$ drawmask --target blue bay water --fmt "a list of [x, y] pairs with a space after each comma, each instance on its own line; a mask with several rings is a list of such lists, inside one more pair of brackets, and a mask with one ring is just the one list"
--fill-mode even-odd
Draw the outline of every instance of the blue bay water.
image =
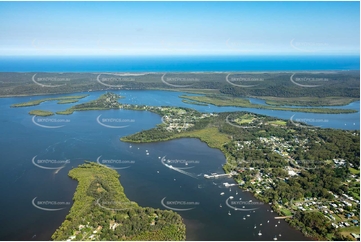
[[[223, 186], [223, 182], [233, 183], [232, 179], [205, 180], [202, 175], [214, 172], [222, 173], [222, 165], [225, 161], [223, 154], [196, 139], [181, 139], [158, 143], [130, 145], [119, 140], [123, 136], [154, 127], [161, 122], [161, 116], [148, 112], [116, 110], [77, 112], [69, 116], [53, 116], [57, 118], [69, 119], [60, 129], [47, 129], [35, 125], [28, 112], [35, 107], [9, 108], [11, 104], [42, 98], [75, 94], [60, 94], [31, 97], [0, 98], [0, 142], [2, 162], [0, 164], [0, 180], [3, 185], [3, 197], [0, 201], [0, 238], [6, 240], [49, 240], [51, 235], [60, 225], [69, 211], [77, 182], [70, 179], [67, 175], [68, 171], [87, 160], [95, 161], [99, 159], [119, 159], [135, 161], [129, 168], [118, 170], [121, 182], [129, 199], [135, 201], [140, 205], [164, 209], [160, 202], [165, 197], [167, 201], [178, 200], [199, 202], [191, 211], [180, 212], [187, 226], [187, 240], [272, 240], [276, 234], [283, 234], [277, 240], [307, 240], [301, 233], [291, 228], [283, 221], [275, 227], [276, 222], [268, 204], [259, 205], [255, 213], [244, 221], [245, 214], [232, 211], [232, 215], [228, 215], [229, 210], [225, 203], [226, 197], [233, 195], [237, 201], [240, 197], [245, 201], [255, 198], [249, 193], [233, 187], [230, 191]], [[286, 56], [200, 57], [179, 57], [172, 57], [42, 57], [0, 57], [0, 72], [107, 72], [116, 71], [139, 72], [235, 71], [280, 71], [303, 70], [358, 70], [360, 65], [359, 56]], [[185, 93], [158, 91], [115, 91], [126, 98], [119, 101], [124, 103], [160, 106], [178, 106], [192, 108], [202, 112], [248, 111], [284, 119], [307, 120], [308, 124], [320, 126], [324, 128], [351, 129], [360, 129], [360, 101], [339, 108], [349, 108], [357, 110], [355, 114], [316, 114], [231, 107], [200, 106], [183, 103], [178, 96]], [[200, 161], [187, 171], [198, 179], [186, 175], [167, 168], [161, 163], [159, 158], [164, 156], [170, 159], [196, 160]], [[109, 129], [98, 124], [95, 119], [100, 116], [104, 118], [134, 119], [136, 123], [130, 123], [126, 129]], [[32, 159], [70, 160], [70, 163], [60, 170], [41, 169], [32, 163]], [[38, 201], [56, 201], [69, 202], [62, 210], [54, 212], [40, 210], [31, 205], [34, 199]], [[64, 110], [75, 104], [64, 104], [60, 105], [55, 102], [45, 102], [35, 108], [56, 111]], [[95, 99], [104, 92], [91, 92], [89, 96], [79, 102], [83, 103]], [[264, 104], [264, 100], [250, 99], [254, 103]], [[220, 192], [225, 192], [225, 196], [220, 196]], [[257, 236], [260, 229], [263, 235]]]
[[[43, 103], [36, 107], [10, 108], [11, 104], [49, 97], [73, 95], [76, 94], [61, 94], [26, 97], [0, 98], [0, 134], [0, 142], [2, 162], [0, 164], [0, 181], [3, 185], [2, 191], [3, 197], [0, 201], [0, 212], [2, 216], [0, 223], [0, 238], [7, 240], [49, 240], [51, 235], [64, 219], [72, 204], [72, 199], [77, 183], [67, 176], [69, 170], [87, 160], [108, 159], [134, 161], [129, 168], [118, 170], [127, 197], [140, 205], [164, 209], [160, 200], [198, 202], [192, 210], [180, 212], [187, 226], [187, 240], [272, 240], [276, 235], [283, 234], [277, 240], [307, 240], [300, 232], [296, 231], [283, 221], [276, 227], [275, 215], [267, 204], [258, 204], [254, 213], [247, 217], [245, 212], [230, 210], [225, 203], [226, 198], [232, 195], [239, 201], [255, 200], [251, 194], [234, 187], [230, 190], [222, 185], [223, 182], [234, 183], [231, 179], [224, 178], [215, 180], [204, 179], [203, 175], [213, 172], [222, 173], [222, 166], [225, 162], [225, 157], [219, 150], [213, 149], [196, 139], [182, 139], [146, 144], [130, 144], [119, 141], [121, 137], [154, 127], [161, 122], [161, 116], [146, 111], [112, 110], [76, 112], [71, 115], [55, 115], [54, 118], [68, 120], [61, 128], [50, 129], [37, 126], [32, 121], [29, 110], [40, 109], [56, 111], [64, 110], [75, 104], [58, 104], [53, 101]], [[320, 119], [329, 120], [322, 126], [345, 129], [359, 129], [359, 120], [360, 102], [354, 102], [342, 108], [354, 108], [358, 114], [326, 115], [232, 107], [200, 106], [183, 103], [178, 96], [185, 93], [165, 91], [114, 91], [127, 98], [118, 100], [123, 103], [140, 104], [159, 106], [177, 106], [193, 108], [203, 112], [248, 111], [288, 119], [293, 115], [297, 118]], [[99, 115], [103, 118], [117, 118], [135, 120], [127, 128], [119, 129], [107, 128], [98, 124], [96, 120]], [[173, 160], [199, 161], [186, 170], [188, 175], [168, 168], [162, 164], [159, 157]], [[33, 159], [69, 160], [71, 162], [59, 170], [42, 169], [32, 164]], [[34, 199], [38, 201], [51, 201], [68, 202], [63, 210], [50, 212], [37, 209], [31, 204]], [[95, 99], [105, 92], [85, 92], [90, 95], [79, 102], [83, 103]], [[57, 167], [53, 163], [44, 166]], [[115, 164], [116, 168], [124, 168], [120, 165]], [[257, 236], [260, 229], [263, 235]], [[226, 193], [221, 197], [220, 192]], [[46, 123], [51, 126], [55, 124]], [[232, 214], [228, 215], [229, 210]]]
[[[221, 184], [225, 182], [233, 183], [231, 179], [206, 180], [202, 174], [214, 172], [222, 173], [222, 165], [225, 161], [224, 155], [218, 150], [213, 149], [196, 139], [184, 139], [148, 144], [136, 144], [130, 145], [119, 140], [123, 136], [154, 127], [161, 122], [161, 117], [153, 113], [141, 111], [117, 110], [77, 112], [69, 116], [55, 116], [70, 120], [60, 129], [50, 129], [39, 127], [32, 122], [32, 118], [27, 112], [35, 107], [19, 108], [10, 108], [11, 104], [29, 100], [33, 97], [0, 98], [0, 109], [3, 114], [0, 118], [0, 130], [2, 135], [0, 141], [2, 161], [0, 164], [1, 182], [4, 186], [2, 192], [7, 195], [0, 200], [2, 219], [0, 223], [0, 237], [6, 240], [47, 240], [64, 219], [72, 203], [72, 197], [77, 183], [67, 176], [68, 171], [87, 160], [95, 161], [101, 157], [108, 160], [113, 159], [134, 161], [130, 168], [118, 170], [127, 196], [141, 205], [164, 209], [160, 200], [173, 201], [186, 201], [199, 203], [192, 211], [180, 212], [187, 224], [187, 240], [259, 240], [258, 231], [253, 229], [254, 224], [264, 223], [262, 239], [270, 240], [280, 232], [285, 240], [296, 239], [303, 240], [304, 236], [290, 228], [283, 220], [276, 231], [268, 229], [276, 224], [269, 206], [265, 204], [256, 205], [257, 211], [244, 221], [246, 214], [232, 211], [232, 216], [228, 215], [229, 210], [224, 201], [230, 195], [247, 200], [254, 199], [250, 193], [243, 192], [238, 188], [234, 188], [230, 191]], [[100, 115], [106, 118], [122, 118], [135, 119], [135, 123], [124, 129], [109, 129], [98, 124], [95, 119]], [[187, 170], [193, 177], [169, 169], [160, 162], [159, 157], [165, 157], [170, 160], [180, 160], [199, 161]], [[33, 159], [69, 160], [71, 162], [59, 171], [42, 169], [32, 164]], [[37, 209], [31, 204], [34, 199], [38, 201], [51, 201], [66, 202], [70, 203], [59, 207], [64, 210], [50, 212]], [[60, 105], [53, 101], [40, 104], [38, 108], [56, 110], [62, 110], [72, 105], [66, 104]], [[146, 93], [129, 92], [120, 94], [128, 96], [131, 100]], [[86, 102], [99, 96], [102, 92], [96, 92], [80, 102]], [[174, 98], [174, 92], [163, 92], [162, 95], [170, 95], [163, 100]], [[53, 164], [43, 164], [43, 166], [58, 167]], [[225, 192], [227, 196], [220, 196], [220, 192]], [[46, 96], [35, 97], [40, 99]], [[271, 223], [267, 224], [268, 219]]]

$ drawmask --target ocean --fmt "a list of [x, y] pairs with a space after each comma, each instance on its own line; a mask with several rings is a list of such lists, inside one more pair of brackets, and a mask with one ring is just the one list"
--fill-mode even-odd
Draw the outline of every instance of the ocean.
[[96, 57], [92, 56], [74, 57], [60, 57], [12, 56], [2, 56], [0, 59], [0, 72], [166, 72], [207, 72], [213, 72], [218, 71], [222, 72], [229, 71], [293, 71], [340, 70], [360, 70], [360, 56], [136, 56], [122, 56], [118, 57], [110, 56]]

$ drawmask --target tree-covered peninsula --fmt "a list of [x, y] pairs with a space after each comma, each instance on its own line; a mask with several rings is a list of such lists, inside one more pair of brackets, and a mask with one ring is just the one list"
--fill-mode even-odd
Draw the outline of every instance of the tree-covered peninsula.
[[73, 198], [73, 205], [61, 226], [56, 230], [52, 236], [52, 240], [72, 240], [76, 241], [103, 240], [113, 241], [122, 240], [185, 240], [185, 226], [180, 215], [172, 211], [168, 211], [146, 207], [141, 207], [127, 198], [119, 181], [119, 174], [114, 170], [94, 162], [87, 162], [69, 171], [69, 177], [78, 181], [78, 185]]

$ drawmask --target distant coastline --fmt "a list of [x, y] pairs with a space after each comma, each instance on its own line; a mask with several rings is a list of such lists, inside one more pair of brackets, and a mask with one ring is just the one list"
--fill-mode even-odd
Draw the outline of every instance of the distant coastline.
[[0, 72], [218, 72], [255, 71], [260, 72], [307, 71], [360, 70], [360, 56], [348, 55], [344, 56], [336, 55], [319, 56], [315, 55], [302, 55], [278, 56], [274, 55], [262, 56], [251, 56], [253, 55], [235, 56], [230, 55], [228, 56], [96, 56], [81, 56], [67, 57], [59, 56], [55, 57], [47, 56], [38, 57], [34, 56], [6, 56], [0, 57]]

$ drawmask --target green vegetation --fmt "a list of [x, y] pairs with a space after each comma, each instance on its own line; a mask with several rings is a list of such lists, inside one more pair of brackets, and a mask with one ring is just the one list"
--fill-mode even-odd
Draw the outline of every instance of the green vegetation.
[[182, 99], [183, 104], [184, 103], [196, 105], [203, 106], [208, 106], [208, 104], [196, 101], [189, 100], [185, 99]]
[[357, 175], [359, 175], [360, 174], [360, 170], [355, 169], [351, 167], [350, 166], [349, 170], [352, 174]]
[[319, 212], [296, 212], [293, 218], [292, 219], [288, 219], [288, 221], [292, 226], [296, 227], [302, 231], [305, 235], [322, 240], [326, 239], [327, 234], [332, 233], [335, 231], [331, 225], [331, 222], [323, 216], [323, 214]]
[[206, 143], [207, 143], [208, 147], [222, 149], [223, 145], [230, 141], [230, 136], [224, 134], [219, 132], [219, 130], [215, 127], [209, 127], [204, 129], [185, 132], [175, 134], [173, 138], [182, 138], [186, 137], [193, 138], [197, 138]]
[[43, 116], [50, 116], [54, 115], [54, 113], [50, 111], [40, 110], [33, 110], [29, 112], [30, 115]]
[[[360, 167], [360, 131], [322, 129], [288, 120], [283, 120], [247, 112], [238, 112], [210, 114], [205, 114], [189, 108], [167, 107], [157, 107], [141, 105], [120, 104], [117, 100], [121, 97], [112, 93], [106, 93], [94, 101], [74, 106], [62, 112], [70, 114], [75, 111], [119, 108], [142, 111], [150, 111], [162, 116], [162, 123], [152, 129], [143, 131], [121, 138], [122, 141], [139, 143], [162, 141], [186, 137], [199, 139], [207, 143], [210, 147], [220, 149], [224, 154], [227, 161], [223, 168], [226, 173], [232, 172], [234, 178], [244, 189], [253, 193], [255, 197], [267, 203], [271, 203], [274, 210], [280, 214], [293, 216], [293, 220], [288, 220], [290, 224], [297, 228], [307, 235], [320, 239], [339, 239], [346, 238], [336, 229], [336, 225], [352, 221], [348, 213], [352, 212], [359, 221], [359, 205], [354, 202], [360, 198], [360, 184], [355, 175]], [[233, 104], [250, 105], [248, 100], [221, 95], [207, 95], [205, 96], [184, 96], [196, 102], [215, 102], [222, 105]], [[153, 232], [146, 232], [127, 239], [138, 238], [144, 238]], [[312, 109], [307, 110], [319, 110], [336, 112], [335, 109]]]
[[279, 97], [262, 97], [262, 99], [266, 100], [266, 104], [276, 106], [330, 106], [341, 106], [346, 105], [352, 102], [359, 100], [360, 99], [355, 98], [343, 97], [321, 97], [323, 98], [317, 97], [294, 97], [296, 98], [289, 97], [285, 98]]
[[98, 110], [119, 109], [121, 104], [117, 101], [119, 100], [117, 99], [124, 98], [116, 94], [107, 92], [99, 97], [97, 100], [95, 100], [85, 103], [76, 105], [64, 111], [60, 111], [56, 112], [56, 114], [61, 115], [69, 115], [76, 111]]
[[198, 102], [211, 104], [217, 106], [232, 106], [250, 108], [264, 109], [273, 110], [294, 111], [301, 112], [322, 113], [333, 114], [346, 113], [350, 113], [357, 112], [356, 110], [348, 109], [342, 109], [320, 108], [297, 108], [277, 106], [266, 105], [252, 104], [249, 100], [242, 98], [231, 97], [226, 95], [209, 94], [204, 96], [193, 96], [185, 95], [179, 96], [186, 100], [190, 100]]
[[280, 120], [275, 120], [277, 121], [272, 121], [268, 122], [268, 124], [272, 124], [285, 126], [287, 123], [286, 121]]
[[71, 99], [67, 100], [62, 100], [57, 103], [59, 104], [64, 104], [75, 103], [79, 101], [78, 99]]
[[[334, 72], [328, 72], [308, 73], [304, 72], [295, 74], [294, 78], [320, 78], [327, 79], [327, 81], [315, 82], [311, 83], [320, 85], [319, 87], [311, 88], [306, 88], [296, 85], [290, 81], [290, 77], [295, 73], [285, 72], [276, 72], [262, 73], [258, 72], [219, 73], [212, 72], [204, 73], [168, 73], [164, 78], [169, 84], [184, 85], [184, 87], [173, 87], [162, 82], [163, 73], [148, 73], [143, 75], [124, 77], [121, 78], [115, 74], [102, 74], [100, 78], [108, 78], [105, 84], [116, 85], [112, 88], [103, 85], [97, 81], [98, 74], [86, 73], [38, 73], [36, 78], [48, 78], [50, 74], [51, 77], [72, 80], [62, 82], [49, 80], [43, 84], [54, 85], [62, 85], [55, 88], [51, 87], [39, 86], [32, 81], [33, 73], [0, 73], [0, 96], [14, 96], [80, 92], [89, 91], [109, 90], [110, 89], [117, 90], [121, 89], [130, 90], [134, 89], [141, 90], [168, 90], [193, 93], [208, 94], [225, 94], [236, 98], [243, 97], [253, 97], [263, 99], [272, 106], [287, 105], [317, 106], [344, 105], [360, 98], [360, 75], [359, 71], [336, 71]], [[247, 84], [247, 81], [239, 81], [243, 78], [253, 78], [255, 77], [264, 80], [261, 82], [256, 82], [256, 86], [244, 88], [235, 85]], [[172, 78], [175, 80], [182, 78], [181, 83], [166, 78]], [[229, 79], [233, 84], [227, 82], [226, 78], [229, 73]], [[238, 80], [232, 80], [232, 77], [237, 78]]]
[[172, 211], [166, 211], [145, 207], [139, 207], [135, 202], [131, 202], [124, 194], [124, 190], [119, 181], [119, 175], [116, 171], [93, 162], [87, 162], [69, 171], [69, 176], [79, 182], [73, 198], [74, 203], [61, 226], [56, 230], [52, 236], [52, 240], [78, 240], [76, 241], [102, 240], [185, 240], [185, 226], [180, 215]]
[[292, 214], [292, 212], [288, 209], [283, 208], [281, 209], [280, 210], [281, 214], [285, 216], [291, 216]]
[[35, 106], [41, 104], [42, 102], [51, 101], [60, 101], [57, 103], [64, 102], [62, 103], [67, 103], [66, 101], [72, 100], [73, 103], [76, 99], [76, 103], [79, 99], [81, 99], [89, 95], [80, 95], [78, 96], [69, 96], [53, 98], [49, 98], [36, 100], [30, 101], [24, 103], [14, 104], [10, 106], [13, 107], [22, 107]]
[[[354, 199], [359, 199], [359, 182], [348, 181], [352, 175], [349, 171], [349, 167], [359, 168], [360, 146], [360, 131], [353, 131], [326, 129], [321, 129], [310, 126], [300, 126], [296, 123], [246, 112], [221, 113], [204, 116], [192, 110], [179, 109], [187, 112], [178, 112], [173, 108], [173, 120], [183, 120], [182, 127], [190, 127], [176, 130], [170, 130], [171, 123], [164, 123], [155, 128], [124, 137], [120, 140], [130, 142], [150, 142], [174, 139], [183, 137], [198, 138], [207, 143], [210, 147], [219, 149], [225, 154], [227, 162], [223, 168], [227, 173], [235, 172], [234, 178], [238, 183], [243, 184], [242, 188], [252, 192], [259, 199], [267, 203], [271, 203], [274, 210], [280, 214], [294, 217], [288, 222], [308, 236], [320, 239], [329, 239], [342, 238], [330, 221], [330, 217], [326, 218], [324, 214], [335, 213], [335, 223], [350, 221], [344, 215], [352, 210], [359, 219], [358, 205], [354, 201], [350, 201], [350, 206], [343, 204], [341, 196], [346, 193]], [[170, 116], [169, 109], [160, 108], [156, 110], [164, 116]], [[186, 122], [188, 116], [196, 116], [191, 122]], [[307, 209], [312, 205], [307, 205], [309, 200], [313, 201], [312, 210]], [[142, 107], [152, 112], [153, 107]], [[334, 204], [338, 204], [335, 209]]]

